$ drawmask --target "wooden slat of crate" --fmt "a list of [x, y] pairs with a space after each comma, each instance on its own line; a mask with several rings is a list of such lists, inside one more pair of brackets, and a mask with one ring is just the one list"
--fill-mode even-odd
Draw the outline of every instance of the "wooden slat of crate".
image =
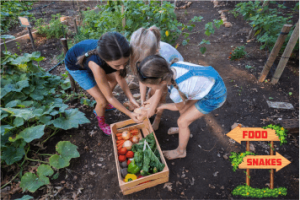
[[[125, 195], [140, 191], [147, 188], [152, 187], [156, 185], [164, 183], [169, 181], [169, 170], [167, 164], [163, 155], [157, 139], [150, 123], [149, 119], [145, 119], [142, 124], [138, 124], [131, 126], [128, 125], [134, 124], [136, 123], [132, 120], [128, 120], [120, 122], [113, 124], [111, 124], [112, 135], [114, 150], [115, 159], [119, 184], [122, 191], [123, 195]], [[119, 163], [117, 149], [115, 134], [118, 132], [121, 132], [121, 130], [130, 130], [134, 129], [137, 128], [142, 129], [144, 137], [153, 132], [154, 137], [156, 141], [158, 151], [159, 151], [162, 163], [165, 164], [165, 168], [160, 172], [132, 181], [128, 182], [129, 183], [124, 182], [121, 176], [120, 171], [121, 168]], [[143, 183], [147, 181], [151, 181], [146, 183]], [[128, 126], [127, 127], [123, 128], [124, 126]]]
[[160, 177], [160, 178], [150, 182], [139, 185], [132, 188], [124, 191], [123, 194], [126, 195], [134, 193], [148, 188], [153, 187], [160, 184], [165, 183], [169, 181], [169, 176], [164, 176], [166, 177]]
[[143, 124], [136, 124], [138, 125], [133, 126], [135, 127], [131, 126], [123, 128], [121, 128], [117, 129], [118, 132], [122, 132], [127, 130], [128, 131], [129, 131], [136, 128], [139, 129], [145, 128], [145, 125]]

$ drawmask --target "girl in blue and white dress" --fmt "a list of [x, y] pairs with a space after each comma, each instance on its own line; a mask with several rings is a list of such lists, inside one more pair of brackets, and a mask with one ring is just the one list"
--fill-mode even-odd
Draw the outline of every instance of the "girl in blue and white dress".
[[[171, 62], [175, 58], [183, 62], [183, 56], [173, 47], [170, 44], [160, 41], [161, 38], [160, 31], [156, 26], [153, 26], [148, 29], [141, 28], [134, 32], [131, 37], [130, 43], [131, 49], [130, 66], [135, 75], [137, 75], [136, 67], [136, 63], [141, 61], [148, 56], [153, 55], [161, 55], [166, 61]], [[139, 83], [140, 87], [141, 101], [142, 105], [145, 104], [150, 103], [150, 107], [147, 116], [149, 118], [155, 114], [155, 109], [159, 103], [164, 103], [166, 98], [167, 91], [167, 87], [162, 88], [159, 90], [154, 90], [152, 87], [148, 94], [148, 99], [146, 102], [146, 95], [147, 87], [141, 82]], [[152, 125], [154, 130], [158, 129], [161, 117], [163, 110], [156, 113], [156, 116]]]
[[175, 61], [170, 64], [162, 57], [158, 55], [155, 55], [146, 57], [142, 62], [138, 62], [136, 66], [136, 70], [138, 73], [139, 80], [145, 85], [156, 90], [160, 90], [168, 85], [170, 97], [174, 103], [163, 104], [156, 108], [158, 113], [165, 109], [173, 111], [180, 111], [180, 118], [177, 120], [179, 137], [179, 144], [177, 149], [163, 152], [165, 157], [169, 159], [183, 158], [186, 157], [186, 148], [190, 135], [189, 125], [196, 120], [222, 106], [226, 100], [227, 94], [227, 90], [221, 77], [213, 67], [209, 66], [208, 67], [197, 65], [187, 62], [180, 61], [178, 62]]

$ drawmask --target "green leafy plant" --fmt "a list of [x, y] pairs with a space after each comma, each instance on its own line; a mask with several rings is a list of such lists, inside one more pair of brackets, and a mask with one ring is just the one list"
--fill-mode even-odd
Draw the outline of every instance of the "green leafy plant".
[[[293, 12], [289, 12], [287, 15], [276, 8], [269, 8], [269, 6], [262, 6], [260, 1], [249, 1], [247, 2], [243, 2], [236, 4], [235, 8], [232, 12], [235, 17], [242, 15], [246, 21], [249, 21], [250, 26], [254, 28], [255, 33], [254, 35], [257, 39], [262, 45], [261, 45], [260, 49], [264, 49], [266, 48], [270, 50], [272, 49], [284, 24], [291, 24], [292, 22], [291, 20], [293, 15], [297, 13], [294, 12], [299, 12], [297, 9]], [[291, 31], [295, 28], [295, 24], [292, 29], [289, 33], [281, 50], [282, 51], [284, 50], [289, 39], [293, 31]], [[282, 5], [278, 4], [278, 7], [281, 9], [286, 9], [286, 7]], [[298, 43], [293, 50], [299, 50]]]
[[277, 197], [281, 195], [282, 196], [286, 196], [287, 194], [287, 188], [283, 187], [275, 188], [274, 189], [266, 188], [261, 189], [257, 188], [253, 188], [247, 185], [239, 185], [232, 191], [232, 195], [238, 196], [237, 195], [245, 197], [259, 198], [270, 197]]
[[31, 1], [1, 1], [1, 34], [10, 30], [8, 29], [19, 23], [18, 16], [26, 16], [30, 17], [33, 15], [27, 11], [32, 9], [33, 2]]
[[47, 23], [41, 18], [36, 21], [37, 31], [38, 29], [38, 34], [46, 35], [47, 39], [52, 38], [56, 38], [65, 37], [66, 31], [67, 33], [67, 27], [66, 25], [61, 23], [60, 19], [61, 15], [59, 14], [55, 14], [57, 15], [52, 15], [52, 18], [49, 23]]
[[280, 141], [280, 145], [287, 143], [286, 136], [287, 138], [287, 132], [289, 132], [280, 125], [278, 124], [276, 125], [270, 124], [267, 126], [261, 127], [265, 129], [269, 128], [275, 130], [275, 132], [278, 137]]
[[22, 53], [21, 46], [19, 42], [16, 42], [17, 49], [21, 52], [19, 53]]
[[[86, 39], [93, 38], [99, 38], [103, 33], [111, 31], [116, 31], [121, 33], [129, 40], [132, 33], [140, 27], [148, 28], [153, 25], [159, 27], [161, 32], [161, 40], [169, 43], [174, 44], [178, 37], [182, 35], [184, 38], [182, 45], [187, 45], [190, 39], [188, 37], [192, 34], [204, 31], [208, 37], [216, 31], [214, 27], [219, 28], [222, 23], [222, 20], [215, 20], [207, 24], [204, 30], [193, 32], [191, 32], [195, 26], [195, 23], [202, 21], [203, 17], [199, 16], [195, 16], [186, 24], [178, 22], [174, 9], [174, 5], [166, 1], [162, 3], [155, 1], [150, 1], [150, 5], [145, 5], [145, 2], [141, 1], [123, 1], [124, 8], [124, 13], [121, 12], [121, 6], [120, 2], [110, 2], [106, 5], [98, 6], [98, 11], [92, 10], [84, 11], [83, 13], [84, 17], [82, 25], [80, 28], [80, 34], [76, 38], [76, 42]], [[126, 25], [122, 27], [122, 21], [125, 17], [126, 21]], [[206, 47], [201, 47], [200, 49], [201, 53], [206, 51]]]
[[20, 187], [25, 191], [27, 190], [32, 193], [42, 186], [50, 183], [49, 179], [47, 176], [51, 177], [54, 173], [52, 167], [58, 170], [58, 169], [63, 168], [69, 166], [71, 158], [75, 158], [79, 157], [79, 153], [77, 150], [78, 146], [74, 145], [68, 141], [61, 141], [56, 145], [56, 149], [59, 154], [54, 154], [49, 158], [49, 162], [44, 162], [48, 164], [44, 164], [40, 165], [37, 169], [37, 174], [30, 172], [25, 173], [22, 177]]
[[1, 35], [1, 38], [3, 41], [5, 49], [5, 52], [7, 52], [7, 49], [5, 41], [7, 39], [15, 39], [15, 37], [11, 35]]
[[246, 65], [245, 68], [248, 69], [255, 69], [255, 68], [249, 65]]
[[231, 156], [229, 156], [234, 173], [238, 168], [239, 164], [240, 164], [243, 162], [243, 158], [248, 155], [255, 155], [254, 153], [247, 151], [246, 152], [242, 152], [238, 153], [234, 152], [231, 152]]
[[93, 106], [97, 103], [96, 102], [95, 100], [91, 100], [85, 97], [86, 98], [82, 98], [80, 99], [80, 103], [89, 107], [95, 107]]
[[240, 86], [238, 91], [239, 93], [239, 97], [241, 95], [242, 91], [242, 86]]
[[68, 73], [69, 75], [68, 71], [65, 71], [65, 73], [62, 73], [61, 76], [65, 79], [69, 78], [68, 77]]
[[[63, 102], [62, 95], [65, 89], [69, 88], [70, 84], [68, 79], [63, 80], [58, 76], [52, 75], [45, 71], [38, 65], [34, 64], [34, 61], [38, 63], [44, 59], [38, 51], [31, 54], [26, 53], [22, 56], [5, 51], [4, 56], [1, 60], [1, 105], [0, 109], [1, 113], [1, 157], [2, 171], [10, 168], [12, 164], [17, 164], [21, 169], [12, 180], [20, 174], [21, 180], [21, 187], [25, 190], [34, 191], [42, 185], [50, 183], [47, 176], [51, 176], [49, 166], [53, 167], [57, 169], [68, 166], [70, 159], [80, 154], [73, 155], [78, 151], [75, 151], [77, 147], [67, 142], [59, 142], [56, 149], [60, 155], [44, 154], [39, 154], [31, 148], [33, 144], [41, 146], [62, 129], [65, 130], [73, 128], [78, 128], [79, 124], [89, 123], [90, 121], [77, 109], [68, 109], [68, 105]], [[37, 175], [27, 172], [22, 177], [22, 171], [31, 161], [45, 164], [49, 167], [39, 167]], [[49, 162], [40, 158], [46, 155], [51, 156]], [[1, 187], [4, 187], [12, 181]]]
[[247, 53], [245, 50], [245, 46], [240, 46], [233, 49], [233, 52], [230, 52], [231, 55], [228, 57], [230, 60], [236, 60], [245, 56]]

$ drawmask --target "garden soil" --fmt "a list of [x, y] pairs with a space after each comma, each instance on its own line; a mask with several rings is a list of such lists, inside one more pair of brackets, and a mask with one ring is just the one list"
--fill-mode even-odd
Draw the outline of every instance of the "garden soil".
[[[74, 100], [69, 102], [70, 107], [79, 108], [92, 123], [82, 125], [77, 129], [73, 129], [66, 131], [61, 130], [58, 134], [45, 143], [46, 149], [40, 152], [55, 153], [55, 146], [60, 140], [69, 141], [78, 146], [80, 157], [72, 160], [68, 168], [59, 170], [59, 178], [51, 181], [51, 185], [42, 187], [34, 194], [27, 193], [38, 199], [46, 197], [47, 192], [61, 190], [52, 198], [63, 199], [220, 199], [246, 199], [239, 196], [232, 196], [231, 192], [236, 186], [245, 184], [246, 175], [243, 169], [233, 172], [231, 164], [228, 158], [231, 152], [242, 152], [246, 150], [244, 141], [241, 145], [229, 139], [225, 134], [231, 130], [231, 126], [236, 122], [248, 127], [260, 127], [268, 125], [272, 120], [283, 119], [298, 119], [299, 111], [299, 61], [291, 58], [278, 83], [274, 86], [267, 82], [261, 83], [257, 81], [270, 52], [259, 50], [260, 44], [254, 41], [247, 43], [246, 38], [251, 27], [240, 17], [236, 18], [226, 11], [226, 16], [233, 25], [230, 29], [223, 26], [208, 38], [204, 33], [204, 24], [219, 18], [218, 10], [230, 10], [234, 8], [235, 2], [220, 2], [216, 9], [211, 1], [203, 2], [193, 2], [189, 8], [175, 11], [179, 21], [185, 23], [195, 16], [203, 15], [203, 22], [197, 23], [193, 31], [198, 33], [191, 34], [189, 45], [181, 46], [182, 38], [177, 39], [179, 44], [178, 50], [186, 61], [201, 65], [212, 66], [217, 70], [223, 79], [228, 91], [227, 101], [222, 107], [190, 124], [191, 136], [187, 148], [187, 157], [167, 162], [170, 171], [169, 178], [170, 187], [166, 187], [162, 184], [127, 196], [123, 196], [119, 187], [111, 137], [107, 137], [99, 130], [96, 119], [92, 113], [92, 109], [80, 104], [79, 100]], [[274, 187], [287, 187], [287, 196], [279, 196], [278, 199], [298, 199], [299, 191], [299, 135], [289, 134], [287, 139], [288, 143], [281, 146], [275, 141], [275, 150], [289, 160], [292, 163], [274, 174]], [[177, 126], [178, 112], [164, 111], [159, 129], [155, 132], [162, 150], [176, 149], [178, 142], [178, 136], [166, 134], [169, 127]], [[37, 48], [47, 60], [41, 62], [41, 66], [48, 70], [59, 62], [58, 56], [61, 52], [62, 48], [58, 39], [47, 39], [43, 37], [39, 37], [36, 42]], [[270, 175], [269, 170], [250, 170], [250, 186], [257, 188], [266, 188], [270, 182]], [[245, 45], [248, 56], [236, 61], [230, 61], [228, 57], [233, 47]], [[269, 147], [267, 142], [251, 142], [254, 153], [261, 155], [269, 155]], [[59, 8], [59, 12], [63, 14], [69, 10], [74, 15], [71, 1], [49, 6], [46, 11], [52, 12]], [[271, 99], [271, 101], [289, 102], [294, 106], [295, 110], [289, 110], [269, 108], [266, 101]], [[129, 118], [118, 111], [111, 111], [106, 114], [107, 123], [115, 123]], [[209, 39], [212, 45], [206, 45], [207, 51], [203, 56], [200, 52], [198, 45], [202, 39]], [[115, 95], [122, 103], [126, 100], [124, 93], [116, 88]], [[60, 65], [50, 73], [58, 75], [65, 72], [64, 65]], [[21, 47], [23, 53], [32, 53], [30, 40], [26, 45]], [[267, 79], [270, 80], [278, 63], [277, 59]], [[98, 2], [86, 2], [82, 7], [93, 6]], [[22, 197], [23, 193], [15, 193], [12, 198]], [[132, 94], [138, 93], [139, 89], [133, 89]], [[19, 53], [17, 47], [11, 51]], [[79, 8], [76, 2], [75, 10]], [[247, 70], [247, 65], [252, 67]], [[167, 102], [172, 102], [168, 97]]]

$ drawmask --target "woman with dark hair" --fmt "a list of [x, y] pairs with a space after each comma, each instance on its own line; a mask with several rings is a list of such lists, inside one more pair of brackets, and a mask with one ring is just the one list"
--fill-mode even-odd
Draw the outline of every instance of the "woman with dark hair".
[[65, 60], [66, 69], [78, 84], [92, 96], [97, 102], [94, 112], [97, 118], [99, 127], [105, 135], [111, 135], [110, 126], [105, 123], [104, 114], [105, 116], [105, 109], [110, 110], [116, 108], [128, 116], [136, 122], [141, 122], [137, 119], [138, 114], [129, 111], [113, 96], [112, 92], [117, 84], [119, 84], [131, 103], [137, 107], [139, 107], [138, 103], [135, 100], [132, 95], [125, 79], [126, 73], [126, 66], [129, 64], [130, 48], [126, 38], [119, 33], [115, 32], [108, 32], [101, 36], [99, 40], [90, 39], [79, 42], [69, 49], [66, 55]]

